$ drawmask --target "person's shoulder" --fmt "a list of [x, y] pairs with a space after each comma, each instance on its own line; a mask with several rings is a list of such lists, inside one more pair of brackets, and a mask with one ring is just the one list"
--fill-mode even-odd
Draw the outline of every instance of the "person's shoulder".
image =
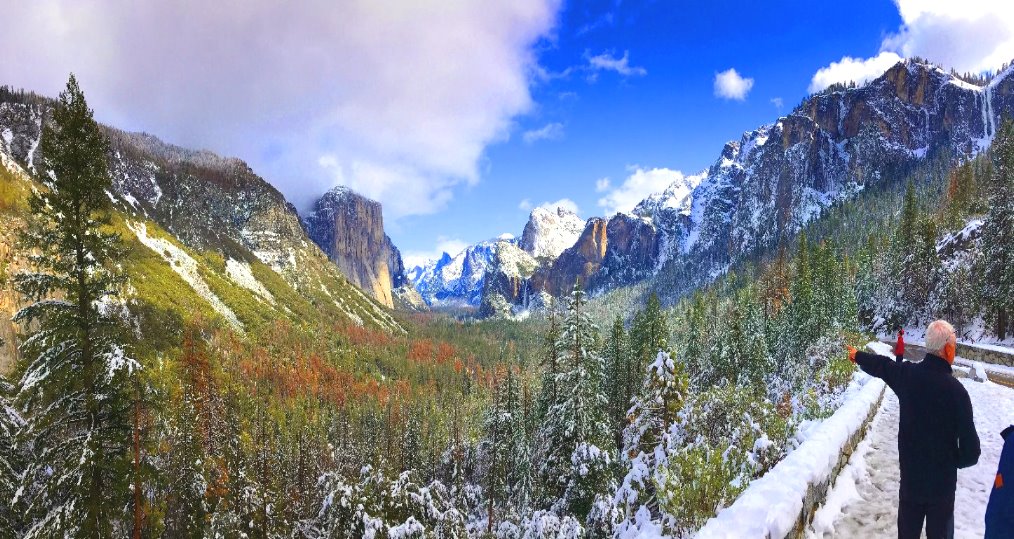
[[965, 386], [960, 379], [952, 375], [947, 375], [948, 380], [947, 383], [952, 392], [957, 396], [961, 397], [967, 400], [971, 400], [970, 399], [968, 392]]

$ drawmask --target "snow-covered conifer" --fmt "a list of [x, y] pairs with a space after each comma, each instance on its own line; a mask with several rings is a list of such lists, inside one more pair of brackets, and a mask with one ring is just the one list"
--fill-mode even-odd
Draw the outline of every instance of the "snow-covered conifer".
[[95, 120], [73, 75], [53, 112], [52, 122], [45, 124], [41, 141], [44, 191], [35, 192], [30, 199], [31, 218], [22, 238], [32, 269], [15, 277], [16, 287], [29, 304], [13, 318], [31, 330], [21, 346], [24, 361], [17, 403], [27, 423], [19, 436], [30, 456], [16, 503], [23, 503], [29, 523], [25, 537], [104, 537], [130, 534], [124, 511], [131, 507], [130, 438], [130, 378], [137, 364], [124, 351], [122, 323], [113, 313], [111, 297], [122, 281], [115, 262], [121, 249], [119, 236], [108, 229], [110, 180], [106, 163], [107, 141]]

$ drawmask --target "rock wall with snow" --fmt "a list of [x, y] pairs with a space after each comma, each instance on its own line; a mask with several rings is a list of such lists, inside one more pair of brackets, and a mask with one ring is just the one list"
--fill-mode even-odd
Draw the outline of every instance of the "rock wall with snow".
[[[988, 148], [1004, 115], [1014, 115], [1014, 78], [1010, 67], [982, 85], [971, 84], [927, 62], [909, 60], [897, 64], [863, 87], [836, 86], [809, 97], [789, 113], [726, 144], [710, 167], [696, 175], [684, 176], [663, 191], [645, 198], [631, 213], [587, 220], [578, 232], [577, 217], [542, 209], [533, 212], [522, 236], [521, 247], [539, 261], [539, 266], [525, 284], [498, 277], [500, 291], [518, 289], [515, 306], [525, 306], [533, 296], [566, 294], [578, 281], [593, 294], [651, 278], [651, 286], [669, 302], [717, 277], [742, 258], [775, 250], [831, 205], [846, 200], [869, 188], [902, 183], [924, 161], [941, 155], [956, 161]], [[474, 305], [481, 301], [484, 270], [498, 271], [481, 243], [455, 258], [449, 256], [412, 271], [412, 279], [428, 301], [462, 301]]]
[[551, 209], [542, 207], [533, 209], [523, 231], [519, 246], [534, 257], [541, 259], [555, 259], [566, 249], [574, 245], [582, 233], [585, 227], [585, 221], [573, 212], [564, 208]]

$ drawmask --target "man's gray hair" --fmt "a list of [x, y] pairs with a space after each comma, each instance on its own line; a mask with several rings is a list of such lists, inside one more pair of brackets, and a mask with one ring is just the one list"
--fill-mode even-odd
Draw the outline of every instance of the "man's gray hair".
[[928, 352], [939, 355], [954, 333], [954, 329], [952, 325], [943, 319], [931, 322], [927, 328], [925, 339], [925, 346]]

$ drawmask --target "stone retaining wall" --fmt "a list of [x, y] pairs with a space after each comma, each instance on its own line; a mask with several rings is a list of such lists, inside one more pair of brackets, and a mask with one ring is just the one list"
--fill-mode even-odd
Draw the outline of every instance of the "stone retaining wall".
[[865, 437], [871, 423], [879, 409], [883, 399], [883, 390], [880, 396], [870, 409], [860, 428], [852, 434], [842, 449], [840, 457], [831, 474], [826, 480], [817, 484], [811, 484], [803, 503], [803, 507], [795, 526], [785, 538], [802, 538], [806, 536], [806, 530], [813, 518], [815, 512], [824, 502], [828, 492], [836, 479], [851, 457], [856, 448]]

